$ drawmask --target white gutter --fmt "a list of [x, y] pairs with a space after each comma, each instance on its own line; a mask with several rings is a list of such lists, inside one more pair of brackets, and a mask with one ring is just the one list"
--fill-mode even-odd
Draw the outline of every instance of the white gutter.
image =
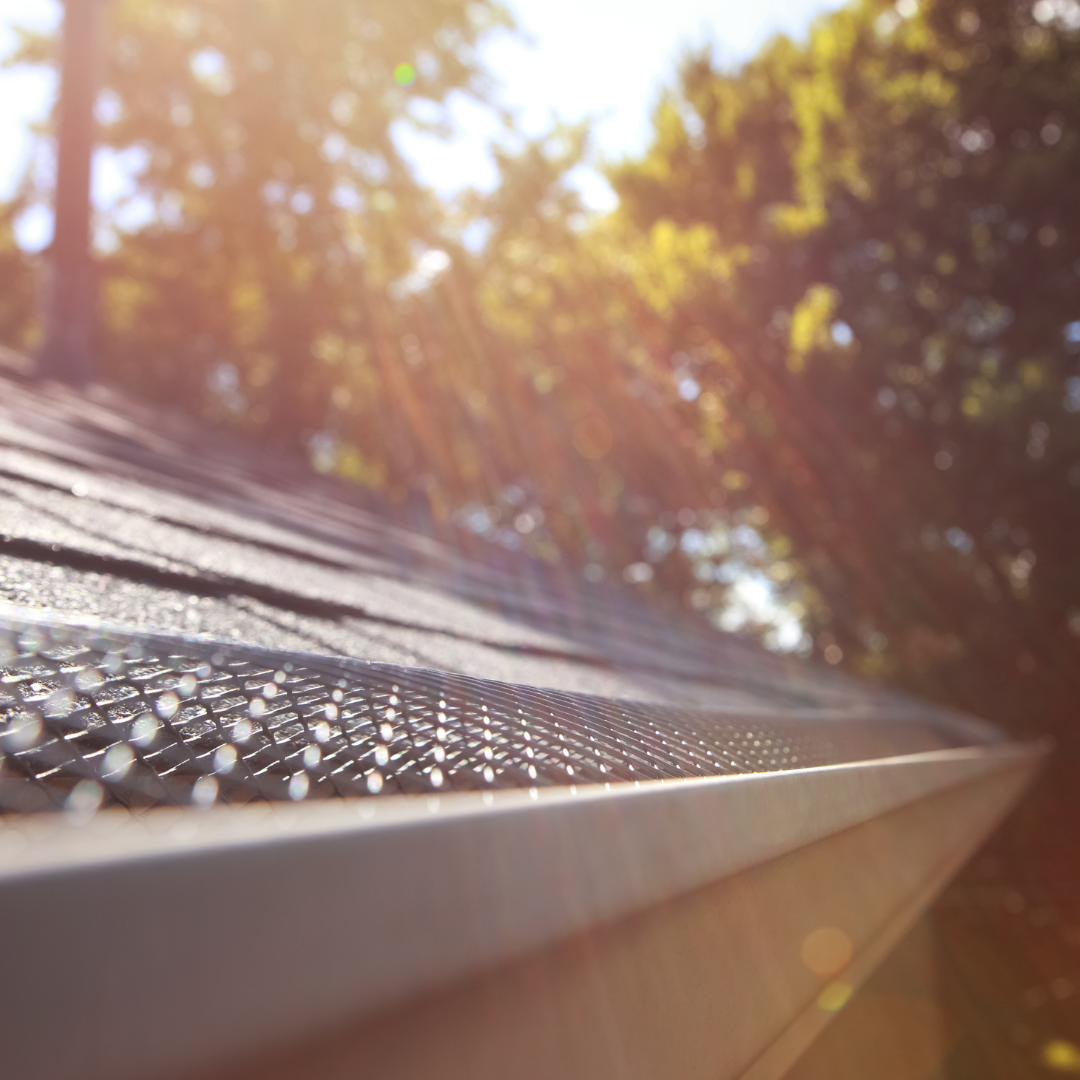
[[[6, 1075], [32, 1080], [78, 1075], [83, 1080], [150, 1080], [199, 1075], [353, 1024], [592, 930], [664, 906], [820, 841], [949, 792], [981, 792], [961, 833], [919, 827], [930, 870], [892, 899], [904, 927], [980, 837], [984, 836], [1028, 781], [1045, 747], [1005, 744], [804, 770], [700, 779], [464, 794], [147, 812], [101, 812], [83, 824], [52, 815], [23, 818], [0, 827], [0, 925], [5, 926], [5, 978], [0, 981], [0, 1031]], [[752, 1077], [780, 1075], [765, 1064]]]

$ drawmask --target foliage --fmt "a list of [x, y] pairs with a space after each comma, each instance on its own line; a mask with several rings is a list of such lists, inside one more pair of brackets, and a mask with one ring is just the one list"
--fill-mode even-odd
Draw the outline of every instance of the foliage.
[[[727, 413], [725, 459], [753, 479], [746, 497], [767, 510], [771, 528], [791, 540], [802, 574], [820, 596], [818, 645], [856, 665], [997, 715], [1046, 722], [1068, 709], [1080, 626], [1080, 569], [1072, 555], [1080, 536], [1080, 378], [1080, 233], [1076, 232], [1080, 143], [1080, 7], [1069, 0], [982, 3], [900, 1], [895, 7], [866, 2], [820, 21], [804, 49], [780, 39], [738, 73], [720, 72], [707, 52], [689, 58], [678, 88], [656, 112], [656, 141], [645, 159], [622, 166], [614, 176], [625, 213], [641, 231], [669, 221], [681, 229], [709, 228], [718, 252], [752, 252], [722, 288], [706, 288], [666, 317], [672, 346], [699, 358], [694, 378], [720, 398]], [[708, 356], [716, 342], [725, 346], [720, 363]]]
[[[425, 491], [436, 519], [453, 513], [493, 538], [550, 559], [569, 553], [622, 566], [635, 560], [642, 530], [626, 519], [653, 514], [652, 503], [632, 501], [622, 470], [609, 464], [625, 450], [653, 486], [687, 489], [682, 458], [668, 451], [658, 463], [648, 453], [658, 425], [669, 435], [679, 427], [634, 399], [617, 367], [597, 367], [567, 294], [560, 298], [570, 321], [532, 332], [542, 309], [521, 291], [532, 261], [572, 263], [580, 247], [581, 209], [565, 178], [584, 153], [584, 132], [567, 130], [498, 154], [503, 183], [491, 196], [468, 195], [460, 206], [443, 206], [416, 182], [394, 143], [398, 124], [441, 130], [447, 95], [464, 91], [485, 99], [486, 79], [476, 62], [477, 43], [509, 20], [488, 0], [420, 0], [410, 5], [322, 0], [306, 5], [218, 0], [115, 0], [110, 9], [106, 86], [98, 106], [102, 140], [137, 164], [136, 197], [114, 220], [110, 249], [101, 258], [101, 327], [97, 350], [105, 375], [149, 395], [311, 452], [316, 464], [399, 497], [411, 489]], [[30, 40], [20, 59], [47, 61], [53, 43]], [[465, 239], [478, 223], [491, 230], [481, 253]]]
[[38, 328], [36, 320], [38, 277], [35, 261], [25, 255], [16, 241], [15, 222], [25, 208], [25, 198], [21, 197], [0, 208], [0, 342], [15, 349], [28, 351], [36, 347], [38, 340]]
[[289, 441], [319, 426], [333, 393], [342, 401], [385, 379], [387, 358], [377, 323], [381, 292], [412, 268], [416, 250], [430, 241], [428, 198], [413, 182], [390, 136], [395, 122], [435, 125], [446, 94], [483, 85], [474, 57], [477, 39], [504, 16], [485, 0], [433, 0], [413, 4], [316, 1], [312, 3], [118, 0], [111, 10], [104, 132], [108, 144], [142, 151], [138, 198], [148, 201], [150, 225], [123, 239], [105, 274], [106, 340], [100, 350], [120, 377], [205, 410], [241, 413], [247, 425]]

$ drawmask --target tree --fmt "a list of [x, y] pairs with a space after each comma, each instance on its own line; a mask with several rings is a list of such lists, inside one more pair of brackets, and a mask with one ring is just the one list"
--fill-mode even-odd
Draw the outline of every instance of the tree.
[[[438, 130], [441, 105], [452, 91], [486, 92], [475, 45], [507, 18], [485, 0], [428, 0], [405, 7], [320, 0], [314, 5], [200, 0], [115, 0], [110, 9], [108, 66], [97, 110], [104, 142], [135, 165], [135, 196], [112, 223], [111, 248], [99, 258], [102, 297], [99, 353], [105, 376], [145, 394], [313, 453], [317, 464], [394, 494], [423, 489], [437, 517], [454, 511], [507, 545], [526, 545], [545, 558], [573, 552], [618, 569], [636, 559], [651, 516], [689, 486], [680, 443], [691, 436], [667, 411], [646, 407], [618, 357], [601, 366], [596, 342], [608, 332], [598, 318], [613, 295], [580, 272], [558, 288], [559, 318], [550, 326], [523, 292], [522, 259], [574, 267], [581, 247], [581, 208], [565, 177], [584, 153], [585, 131], [563, 131], [500, 153], [503, 182], [490, 196], [470, 193], [458, 207], [444, 206], [416, 182], [394, 145], [395, 126], [407, 122]], [[30, 39], [18, 58], [47, 61], [55, 43]], [[487, 222], [492, 235], [485, 245], [466, 244], [466, 228]], [[601, 305], [580, 311], [580, 286]]]
[[[394, 124], [438, 125], [441, 104], [453, 90], [484, 91], [474, 52], [481, 36], [507, 19], [487, 0], [445, 0], [408, 4], [319, 1], [314, 3], [116, 0], [110, 10], [108, 65], [99, 110], [104, 141], [137, 163], [134, 228], [117, 231], [113, 255], [103, 260], [102, 351], [113, 377], [204, 412], [242, 412], [246, 425], [290, 441], [317, 428], [343, 365], [361, 384], [381, 362], [373, 353], [372, 307], [388, 284], [411, 269], [413, 247], [430, 241], [433, 216], [429, 198], [412, 179], [393, 142]], [[333, 339], [364, 344], [336, 366]]]
[[[1080, 8], [1070, 3], [900, 3], [895, 7], [867, 1], [819, 21], [805, 48], [780, 39], [739, 72], [720, 72], [707, 52], [688, 59], [678, 88], [659, 106], [652, 150], [614, 173], [624, 212], [640, 232], [704, 230], [732, 273], [720, 283], [698, 273], [665, 301], [671, 345], [697, 358], [703, 432], [722, 414], [722, 457], [750, 479], [744, 498], [766, 509], [772, 529], [792, 542], [802, 576], [819, 598], [817, 642], [865, 672], [878, 672], [995, 715], [1061, 717], [1074, 688], [1080, 576], [1071, 553], [1080, 537], [1080, 384], [1077, 380], [1080, 236], [1075, 229], [1080, 139]], [[1038, 671], [1043, 697], [1033, 703], [1029, 681]]]

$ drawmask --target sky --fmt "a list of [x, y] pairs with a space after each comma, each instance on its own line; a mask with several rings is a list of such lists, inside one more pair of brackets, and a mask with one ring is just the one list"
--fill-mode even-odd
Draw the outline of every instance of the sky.
[[[512, 0], [510, 6], [526, 39], [502, 35], [488, 44], [483, 58], [501, 85], [502, 100], [517, 112], [518, 128], [533, 135], [545, 129], [553, 118], [569, 121], [594, 118], [597, 161], [612, 160], [646, 148], [649, 116], [660, 88], [671, 80], [676, 62], [683, 49], [710, 40], [722, 62], [738, 63], [777, 31], [801, 38], [815, 15], [840, 5], [834, 0], [543, 0]], [[422, 178], [446, 195], [467, 186], [488, 187], [494, 182], [494, 167], [485, 147], [495, 133], [491, 117], [462, 99], [452, 109], [460, 133], [450, 145], [399, 133], [399, 146], [414, 162]], [[31, 145], [27, 126], [46, 117], [55, 89], [48, 74], [11, 68], [0, 72], [0, 198], [9, 196], [25, 166]], [[59, 0], [0, 0], [0, 57], [8, 55], [14, 43], [13, 25], [54, 26], [60, 17]], [[113, 203], [126, 187], [123, 165], [101, 154], [95, 165], [95, 197], [100, 206]], [[611, 204], [611, 191], [595, 169], [582, 170], [578, 181], [586, 202], [598, 210]], [[48, 242], [51, 227], [46, 212], [38, 210], [19, 230], [25, 245], [38, 248]]]

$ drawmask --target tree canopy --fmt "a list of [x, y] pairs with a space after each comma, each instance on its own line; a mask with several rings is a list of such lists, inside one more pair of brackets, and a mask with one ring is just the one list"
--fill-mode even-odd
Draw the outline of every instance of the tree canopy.
[[[818, 639], [858, 665], [999, 715], [1067, 710], [1080, 622], [1080, 579], [1072, 552], [1080, 536], [1080, 380], [1080, 236], [1076, 231], [1080, 65], [1080, 6], [1070, 3], [901, 3], [891, 7], [865, 2], [818, 23], [805, 48], [778, 41], [738, 73], [724, 74], [705, 53], [686, 62], [678, 89], [657, 111], [655, 142], [646, 158], [621, 167], [615, 177], [624, 212], [639, 230], [705, 228], [716, 251], [738, 265], [731, 277], [710, 287], [700, 274], [670, 309], [672, 343], [702, 357], [699, 382], [712, 386], [725, 417], [722, 454], [750, 478], [750, 495], [768, 511], [771, 528], [790, 541], [803, 577], [824, 604]], [[1035, 672], [1047, 698], [1033, 701], [1030, 690]]]

